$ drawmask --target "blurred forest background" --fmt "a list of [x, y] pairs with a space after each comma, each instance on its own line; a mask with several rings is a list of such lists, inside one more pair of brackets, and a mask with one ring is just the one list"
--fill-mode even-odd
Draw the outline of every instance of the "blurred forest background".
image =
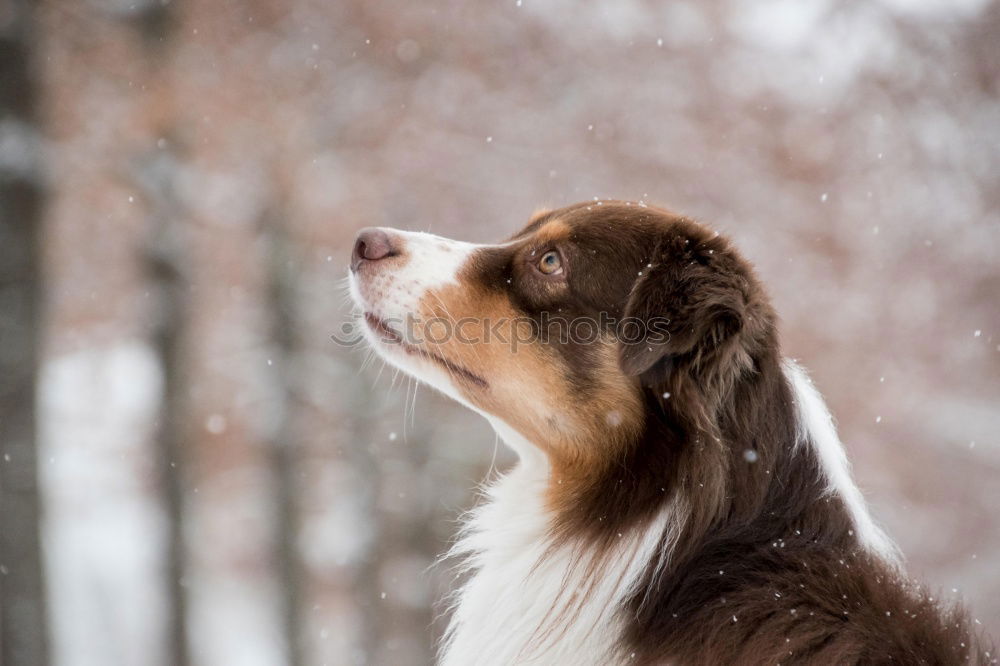
[[427, 664], [444, 621], [432, 605], [453, 583], [446, 567], [432, 567], [492, 464], [510, 464], [485, 422], [445, 399], [364, 364], [366, 352], [330, 340], [351, 317], [342, 281], [355, 232], [367, 225], [399, 226], [480, 242], [500, 240], [521, 226], [535, 208], [597, 197], [644, 199], [704, 219], [732, 237], [758, 267], [783, 316], [785, 351], [808, 366], [831, 405], [874, 514], [903, 547], [911, 571], [950, 598], [965, 598], [985, 630], [1000, 631], [1000, 0], [653, 0], [460, 2], [445, 0], [0, 0], [0, 652], [4, 666]]

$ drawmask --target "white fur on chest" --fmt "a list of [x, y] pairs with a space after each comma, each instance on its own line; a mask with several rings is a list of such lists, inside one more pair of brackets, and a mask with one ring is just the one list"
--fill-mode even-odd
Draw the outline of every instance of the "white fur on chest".
[[586, 666], [627, 661], [629, 654], [615, 654], [621, 630], [620, 610], [633, 585], [653, 557], [664, 527], [662, 519], [640, 531], [621, 535], [621, 540], [589, 578], [587, 573], [593, 552], [566, 544], [550, 549], [549, 524], [543, 501], [549, 471], [541, 460], [523, 460], [518, 467], [487, 490], [487, 502], [472, 512], [462, 536], [449, 555], [461, 558], [470, 579], [455, 593], [453, 614], [441, 653], [443, 666], [534, 664]]

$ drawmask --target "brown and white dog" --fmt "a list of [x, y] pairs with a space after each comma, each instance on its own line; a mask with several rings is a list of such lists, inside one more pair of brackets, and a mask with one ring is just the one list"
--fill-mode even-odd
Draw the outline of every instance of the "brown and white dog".
[[373, 228], [361, 232], [354, 248], [349, 283], [370, 343], [386, 360], [486, 417], [520, 462], [487, 490], [485, 503], [473, 511], [452, 554], [461, 556], [469, 577], [457, 596], [440, 656], [443, 664], [784, 664], [996, 664], [971, 628], [962, 609], [940, 606], [926, 591], [904, 577], [894, 547], [869, 516], [824, 402], [801, 368], [780, 355], [775, 313], [751, 267], [724, 237], [689, 219], [640, 203], [597, 201], [537, 214], [521, 232], [500, 245], [473, 245], [422, 233]]

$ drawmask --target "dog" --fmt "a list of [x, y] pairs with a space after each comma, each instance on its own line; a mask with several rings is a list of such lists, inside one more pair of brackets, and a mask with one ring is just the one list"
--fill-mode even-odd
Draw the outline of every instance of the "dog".
[[593, 201], [535, 214], [524, 229], [500, 245], [476, 245], [422, 233], [372, 227], [358, 234], [348, 278], [368, 342], [385, 360], [482, 415], [518, 457], [517, 465], [486, 489], [483, 503], [471, 511], [451, 555], [458, 558], [466, 581], [456, 593], [438, 659], [447, 666], [531, 664], [988, 664], [997, 660], [960, 607], [943, 604], [905, 576], [898, 551], [869, 515], [824, 401], [803, 370], [780, 353], [776, 315], [754, 270], [725, 237], [686, 217], [639, 202]]

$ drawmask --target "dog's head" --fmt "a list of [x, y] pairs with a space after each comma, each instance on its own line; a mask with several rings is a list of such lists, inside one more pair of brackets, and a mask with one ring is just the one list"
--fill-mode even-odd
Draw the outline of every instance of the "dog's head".
[[752, 271], [723, 237], [688, 219], [638, 203], [600, 201], [536, 214], [524, 229], [503, 244], [475, 245], [426, 234], [382, 228], [361, 231], [353, 251], [350, 284], [355, 301], [363, 311], [367, 338], [382, 356], [403, 370], [519, 433], [555, 461], [585, 461], [596, 455], [607, 458], [640, 435], [652, 409], [670, 414], [679, 427], [703, 427], [711, 418], [712, 400], [738, 373], [752, 365], [753, 348], [771, 327], [770, 311], [762, 301]]

